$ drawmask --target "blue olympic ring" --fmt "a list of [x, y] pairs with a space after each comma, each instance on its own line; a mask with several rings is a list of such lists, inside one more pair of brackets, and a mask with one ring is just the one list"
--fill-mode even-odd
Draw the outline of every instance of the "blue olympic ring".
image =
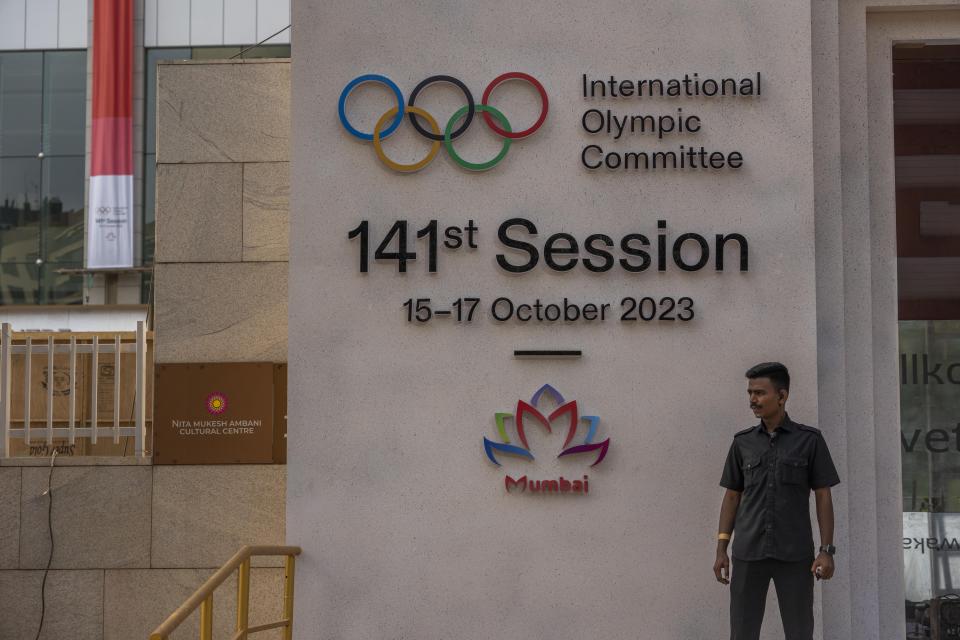
[[356, 78], [346, 85], [340, 96], [338, 105], [339, 117], [342, 124], [347, 131], [356, 137], [368, 141], [373, 141], [373, 133], [365, 133], [354, 128], [348, 120], [345, 111], [345, 104], [349, 95], [358, 85], [368, 82], [380, 82], [392, 90], [397, 100], [397, 114], [393, 121], [380, 135], [381, 139], [391, 135], [400, 125], [404, 117], [404, 98], [398, 85], [385, 76], [376, 74], [366, 74]]

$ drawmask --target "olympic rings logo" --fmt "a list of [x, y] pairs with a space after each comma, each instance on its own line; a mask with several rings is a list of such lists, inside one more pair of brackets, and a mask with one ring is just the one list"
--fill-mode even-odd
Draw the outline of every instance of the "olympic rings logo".
[[[347, 84], [341, 93], [338, 105], [339, 116], [341, 123], [348, 133], [359, 139], [372, 142], [378, 158], [388, 167], [398, 172], [409, 173], [418, 171], [431, 163], [438, 153], [442, 144], [453, 161], [462, 168], [474, 171], [486, 171], [493, 168], [504, 159], [513, 141], [528, 137], [537, 131], [546, 119], [549, 106], [547, 94], [540, 82], [528, 74], [517, 72], [509, 72], [496, 77], [484, 90], [480, 104], [476, 104], [470, 91], [462, 81], [447, 75], [434, 75], [420, 82], [411, 93], [405, 107], [402, 93], [395, 83], [384, 75], [371, 74], [361, 75]], [[505, 115], [489, 104], [490, 95], [499, 85], [510, 80], [523, 80], [532, 85], [540, 95], [541, 111], [533, 126], [515, 133]], [[355, 129], [347, 117], [345, 106], [350, 93], [361, 84], [373, 82], [386, 85], [396, 97], [397, 105], [389, 109], [378, 120], [371, 134]], [[499, 153], [490, 160], [474, 163], [463, 159], [455, 150], [453, 141], [465, 133], [470, 126], [477, 112], [481, 113], [486, 125], [504, 140]], [[464, 95], [467, 103], [452, 115], [442, 132], [432, 115], [415, 105], [415, 100], [426, 87], [439, 81], [455, 85]], [[414, 163], [404, 164], [393, 161], [387, 156], [382, 147], [382, 141], [396, 131], [406, 115], [417, 133], [432, 141], [430, 150], [424, 158]], [[429, 126], [429, 130], [423, 127], [420, 118]], [[463, 122], [457, 129], [453, 128], [462, 118]]]

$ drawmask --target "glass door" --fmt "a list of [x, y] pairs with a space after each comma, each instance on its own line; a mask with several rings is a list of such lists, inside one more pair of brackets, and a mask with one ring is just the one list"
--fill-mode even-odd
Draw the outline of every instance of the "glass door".
[[903, 550], [908, 640], [960, 638], [960, 45], [895, 46], [894, 51], [894, 96], [899, 324], [899, 368], [901, 388], [901, 432], [903, 483]]

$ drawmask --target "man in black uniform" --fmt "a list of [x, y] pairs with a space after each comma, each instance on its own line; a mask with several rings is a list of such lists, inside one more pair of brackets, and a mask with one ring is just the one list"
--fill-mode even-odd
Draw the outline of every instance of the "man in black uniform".
[[[777, 593], [786, 640], [813, 640], [813, 579], [830, 579], [834, 574], [833, 547], [834, 517], [830, 488], [840, 482], [824, 438], [818, 429], [793, 422], [784, 411], [790, 383], [787, 368], [779, 363], [762, 363], [747, 371], [750, 406], [761, 423], [736, 433], [728, 453], [720, 485], [726, 488], [721, 507], [717, 550], [714, 568], [716, 579], [723, 584], [730, 584], [731, 598], [730, 610], [731, 640], [755, 640], [759, 638], [769, 582], [773, 579]], [[821, 545], [815, 558], [809, 511], [809, 495], [811, 488], [815, 495]], [[727, 548], [734, 529], [732, 578]]]

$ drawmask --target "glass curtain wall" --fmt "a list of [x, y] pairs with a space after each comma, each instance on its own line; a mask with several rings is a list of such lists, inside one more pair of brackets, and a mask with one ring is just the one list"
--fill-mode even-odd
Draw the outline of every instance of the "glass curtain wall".
[[956, 107], [960, 91], [960, 46], [894, 47], [894, 80], [898, 281], [900, 343], [898, 364], [901, 386], [901, 428], [903, 495], [903, 550], [908, 640], [960, 638], [960, 168], [960, 111]]
[[82, 277], [57, 274], [58, 269], [83, 267], [86, 74], [86, 51], [74, 51], [0, 52], [0, 304], [79, 304], [82, 300]]

